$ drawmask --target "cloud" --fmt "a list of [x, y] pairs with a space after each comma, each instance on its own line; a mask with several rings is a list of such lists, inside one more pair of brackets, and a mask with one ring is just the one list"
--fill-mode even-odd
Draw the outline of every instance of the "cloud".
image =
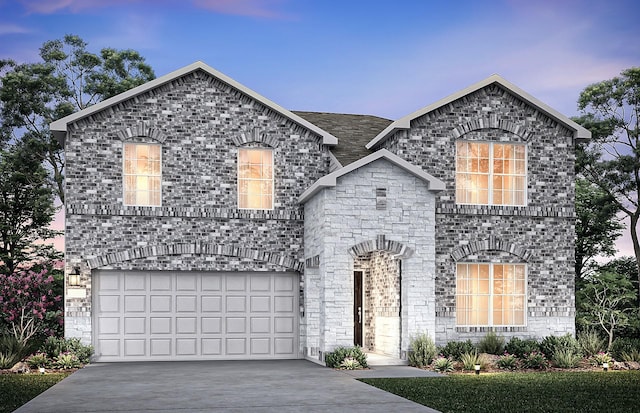
[[30, 30], [24, 27], [15, 24], [7, 23], [0, 23], [0, 35], [21, 34], [29, 33], [31, 31]]
[[184, 7], [191, 2], [191, 7], [208, 10], [212, 12], [221, 14], [276, 19], [280, 19], [290, 17], [278, 8], [285, 0], [192, 0], [187, 2], [172, 0], [19, 0], [28, 13], [43, 14], [53, 14], [58, 12], [67, 11], [74, 13], [90, 10], [125, 5], [146, 5], [156, 9], [160, 7]]

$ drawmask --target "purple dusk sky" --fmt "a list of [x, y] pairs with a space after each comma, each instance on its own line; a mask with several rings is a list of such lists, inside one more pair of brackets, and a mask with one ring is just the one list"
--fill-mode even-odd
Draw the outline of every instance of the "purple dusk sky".
[[[578, 115], [576, 103], [580, 91], [587, 85], [616, 76], [624, 69], [640, 65], [640, 3], [636, 0], [462, 0], [455, 1], [407, 0], [382, 1], [363, 0], [0, 0], [0, 58], [24, 62], [38, 62], [38, 50], [43, 41], [61, 38], [65, 34], [77, 34], [89, 43], [88, 50], [95, 52], [104, 47], [139, 50], [158, 76], [200, 60], [288, 109], [300, 110], [368, 114], [397, 119], [495, 73], [500, 75], [564, 114], [571, 116]], [[632, 255], [627, 236], [618, 242], [621, 254]], [[61, 228], [61, 213], [56, 225]]]

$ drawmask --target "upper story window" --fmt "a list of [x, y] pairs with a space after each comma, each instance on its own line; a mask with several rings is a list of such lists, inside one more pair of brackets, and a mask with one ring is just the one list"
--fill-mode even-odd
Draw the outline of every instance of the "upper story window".
[[526, 286], [526, 264], [458, 263], [456, 270], [456, 325], [461, 326], [525, 326]]
[[124, 143], [124, 173], [123, 177], [124, 185], [124, 205], [147, 206], [161, 206], [161, 146], [157, 144]]
[[253, 148], [251, 149], [239, 149], [238, 158], [238, 205], [240, 209], [273, 209], [273, 196], [274, 192], [273, 171], [273, 151], [270, 149]]
[[456, 145], [457, 152], [456, 161], [456, 203], [463, 204], [498, 205], [521, 206], [526, 205], [527, 170], [526, 161], [526, 148], [524, 144], [458, 141]]

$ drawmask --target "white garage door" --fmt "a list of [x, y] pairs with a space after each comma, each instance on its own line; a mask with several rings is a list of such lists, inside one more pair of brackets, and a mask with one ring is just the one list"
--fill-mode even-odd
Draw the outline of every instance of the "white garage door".
[[93, 276], [94, 298], [94, 344], [97, 361], [174, 360], [252, 359], [298, 358], [298, 307], [299, 285], [297, 273], [241, 273], [97, 271]]

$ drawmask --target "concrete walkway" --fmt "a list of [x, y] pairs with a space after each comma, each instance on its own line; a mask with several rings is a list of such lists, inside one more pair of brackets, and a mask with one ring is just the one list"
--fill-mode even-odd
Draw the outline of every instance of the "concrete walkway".
[[337, 371], [303, 360], [284, 360], [280, 361], [221, 361], [102, 363], [92, 364], [78, 371], [15, 411], [19, 413], [40, 412], [276, 412], [402, 412], [436, 412], [436, 411], [360, 382], [354, 377], [415, 377], [436, 374], [404, 366], [386, 366], [358, 372]]

